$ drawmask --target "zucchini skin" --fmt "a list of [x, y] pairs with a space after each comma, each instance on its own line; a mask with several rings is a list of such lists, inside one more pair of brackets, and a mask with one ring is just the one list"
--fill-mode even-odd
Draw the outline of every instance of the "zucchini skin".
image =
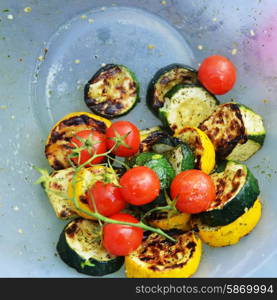
[[[91, 111], [98, 115], [109, 119], [113, 119], [125, 115], [133, 109], [140, 100], [140, 85], [136, 76], [135, 73], [125, 66], [123, 65], [110, 64], [106, 64], [105, 66], [100, 68], [91, 78], [87, 83], [84, 88], [84, 99], [86, 104]], [[136, 98], [132, 105], [125, 111], [117, 114], [117, 110], [119, 110], [116, 105], [112, 106], [113, 105], [110, 105], [108, 110], [104, 112], [102, 112], [101, 108], [101, 104], [100, 102], [100, 107], [97, 107], [98, 105], [94, 103], [92, 99], [88, 96], [89, 92], [90, 86], [97, 77], [101, 75], [101, 73], [105, 72], [111, 69], [117, 67], [122, 68], [126, 70], [131, 75], [129, 76], [133, 79], [135, 86], [136, 84]]]
[[147, 104], [151, 111], [156, 115], [158, 115], [158, 110], [163, 106], [163, 102], [160, 101], [154, 97], [155, 91], [155, 86], [161, 77], [171, 70], [180, 68], [185, 69], [188, 71], [188, 77], [179, 82], [180, 83], [198, 83], [197, 75], [197, 71], [189, 66], [185, 65], [186, 64], [173, 63], [162, 68], [155, 73], [148, 86], [147, 92], [147, 96], [146, 98]]
[[236, 196], [225, 204], [222, 209], [215, 209], [208, 211], [203, 212], [197, 215], [200, 219], [202, 223], [213, 227], [218, 226], [222, 226], [227, 225], [231, 223], [245, 213], [245, 211], [253, 206], [260, 193], [258, 182], [247, 166], [247, 175], [245, 184]]
[[68, 225], [66, 226], [60, 235], [56, 248], [59, 255], [62, 260], [69, 266], [75, 269], [80, 273], [92, 276], [103, 276], [118, 271], [124, 263], [124, 257], [115, 257], [114, 259], [107, 262], [102, 262], [92, 258], [89, 259], [89, 263], [93, 264], [95, 266], [89, 266], [85, 264], [85, 260], [82, 258], [71, 249], [67, 243], [66, 238], [65, 231]]

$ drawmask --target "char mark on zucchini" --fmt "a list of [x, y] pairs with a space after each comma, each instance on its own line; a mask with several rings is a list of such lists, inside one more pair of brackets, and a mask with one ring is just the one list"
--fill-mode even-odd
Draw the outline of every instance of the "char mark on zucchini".
[[154, 127], [148, 128], [140, 131], [140, 138], [141, 140], [139, 148], [139, 152], [148, 152], [152, 151], [152, 147], [162, 138], [166, 138], [169, 136], [167, 132], [163, 131], [161, 127], [160, 126], [156, 126]]
[[139, 84], [133, 72], [126, 67], [122, 65], [109, 64], [97, 71], [85, 86], [84, 95], [85, 102], [91, 111], [99, 115], [106, 117], [110, 119], [118, 117], [127, 113], [132, 109], [139, 100]]
[[218, 106], [214, 113], [208, 118], [200, 124], [199, 128], [206, 133], [212, 142], [215, 148], [217, 160], [222, 160], [226, 158], [232, 160], [244, 161], [249, 158], [262, 147], [266, 133], [261, 116], [260, 116], [245, 106], [238, 103], [226, 103]]
[[174, 86], [179, 83], [188, 84], [194, 84], [198, 82], [197, 78], [197, 74], [196, 70], [192, 69], [192, 68], [182, 64], [171, 64], [161, 69], [155, 74], [148, 87], [147, 97], [147, 101], [149, 106], [154, 113], [157, 114], [159, 109], [164, 106], [164, 97], [167, 92]]
[[210, 226], [221, 226], [229, 224], [234, 221], [246, 212], [251, 207], [252, 207], [260, 192], [258, 182], [257, 180], [247, 166], [233, 161], [229, 161], [225, 164], [225, 169], [210, 175], [215, 185], [216, 191], [216, 199], [211, 204], [208, 210], [198, 215], [203, 224], [206, 224]]
[[215, 96], [211, 94], [203, 87], [198, 85], [178, 84], [168, 91], [164, 98], [164, 103], [163, 107], [159, 109], [159, 117], [165, 126], [175, 133], [179, 131], [183, 128], [187, 126], [196, 127], [213, 113], [219, 103]]

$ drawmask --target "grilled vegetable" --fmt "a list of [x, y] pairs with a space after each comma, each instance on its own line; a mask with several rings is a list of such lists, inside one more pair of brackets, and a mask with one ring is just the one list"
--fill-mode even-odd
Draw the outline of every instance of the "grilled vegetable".
[[216, 188], [216, 199], [205, 212], [203, 212], [198, 215], [202, 223], [211, 226], [223, 226], [231, 223], [244, 214], [248, 209], [252, 207], [260, 192], [257, 180], [246, 165], [240, 164], [229, 160], [225, 165], [225, 169], [218, 173], [210, 174]]
[[166, 153], [166, 158], [167, 156], [168, 160], [172, 166], [175, 171], [176, 175], [183, 171], [190, 169], [194, 169], [195, 167], [195, 157], [192, 151], [188, 145], [184, 143], [182, 143], [176, 147]]
[[49, 183], [44, 183], [43, 186], [47, 194], [49, 200], [55, 212], [57, 217], [61, 219], [67, 219], [72, 218], [77, 216], [73, 202], [68, 198], [67, 192], [69, 184], [73, 176], [74, 172], [74, 168], [68, 168], [63, 170], [55, 171], [51, 174], [51, 179]]
[[92, 276], [101, 276], [115, 272], [120, 269], [124, 261], [124, 257], [117, 257], [110, 254], [105, 250], [101, 243], [101, 229], [98, 222], [96, 222], [89, 220], [78, 218], [66, 225], [60, 236], [57, 246], [57, 251], [62, 260], [69, 266], [75, 269], [79, 272]]
[[199, 128], [206, 133], [211, 140], [215, 148], [217, 159], [221, 160], [226, 158], [232, 160], [244, 161], [249, 158], [262, 147], [266, 133], [261, 116], [260, 116], [245, 106], [238, 103], [231, 102], [220, 105], [211, 116], [200, 125]]
[[108, 64], [99, 70], [88, 82], [85, 86], [84, 93], [85, 102], [91, 111], [97, 114], [111, 119], [128, 113], [135, 105], [139, 99], [139, 84], [133, 72], [123, 65]]
[[188, 144], [192, 150], [196, 159], [195, 164], [196, 168], [197, 168], [208, 174], [214, 169], [215, 163], [215, 152], [213, 144], [205, 133], [199, 129], [195, 127], [185, 127], [178, 132], [174, 135], [182, 141]]
[[164, 154], [169, 151], [175, 149], [173, 148], [183, 143], [178, 139], [175, 137], [170, 136], [172, 135], [166, 135], [168, 136], [163, 136], [157, 139], [156, 143], [152, 146], [152, 150], [157, 153], [162, 154]]
[[171, 64], [161, 69], [155, 74], [148, 87], [147, 97], [147, 101], [149, 106], [154, 113], [158, 112], [159, 108], [163, 107], [164, 103], [164, 97], [167, 92], [174, 86], [181, 83], [186, 84], [192, 84], [197, 83], [197, 71], [185, 65], [179, 64]]
[[154, 208], [160, 206], [166, 206], [167, 204], [166, 198], [164, 194], [164, 191], [161, 191], [158, 197], [153, 201], [147, 204], [139, 206], [140, 211], [144, 212], [145, 213]]
[[193, 126], [198, 127], [198, 125], [212, 114], [216, 107], [218, 103], [218, 101], [215, 97], [202, 87], [197, 85], [188, 85], [180, 84], [173, 87], [165, 96], [164, 106], [159, 109], [159, 117], [165, 126], [169, 127], [174, 133], [186, 126]]
[[153, 212], [147, 219], [147, 221], [151, 226], [159, 228], [166, 231], [169, 230], [173, 229], [177, 229], [185, 231], [187, 231], [191, 229], [190, 220], [191, 215], [190, 214], [182, 213], [177, 213], [171, 214], [167, 212]]
[[222, 247], [235, 244], [239, 242], [241, 238], [248, 234], [252, 231], [259, 221], [261, 216], [262, 207], [260, 202], [258, 198], [252, 207], [250, 208], [242, 215], [230, 224], [223, 226], [213, 227], [202, 224], [198, 218], [194, 219], [192, 223], [193, 229], [198, 232], [198, 234], [202, 240], [204, 242], [213, 247]]
[[150, 168], [156, 172], [159, 177], [161, 184], [161, 189], [164, 189], [169, 187], [171, 182], [175, 176], [175, 172], [174, 170], [164, 155], [160, 154], [157, 154], [153, 152], [145, 152], [139, 154], [132, 159], [129, 163], [131, 167], [134, 166], [145, 166]]
[[158, 140], [163, 137], [167, 137], [168, 135], [165, 131], [164, 132], [160, 126], [156, 126], [151, 128], [145, 129], [140, 131], [140, 140], [141, 140], [139, 148], [139, 152], [148, 152], [152, 151], [152, 147], [156, 142]]
[[111, 169], [103, 166], [94, 166], [87, 168], [82, 168], [76, 175], [75, 180], [73, 179], [70, 183], [68, 187], [68, 195], [70, 198], [74, 197], [77, 201], [79, 208], [75, 207], [76, 213], [81, 217], [89, 219], [93, 219], [93, 217], [89, 216], [86, 212], [90, 213], [92, 211], [90, 208], [88, 199], [89, 197], [88, 192], [91, 186], [97, 182], [97, 181], [101, 181], [105, 183], [112, 183], [117, 184], [117, 176], [115, 172]]
[[131, 278], [185, 278], [189, 277], [195, 273], [199, 265], [201, 256], [202, 246], [201, 240], [192, 232], [186, 232], [175, 230], [172, 236], [178, 241], [175, 243], [167, 240], [163, 237], [155, 233], [153, 233], [145, 237], [140, 247], [129, 255], [125, 257], [125, 265], [126, 277]]
[[111, 125], [110, 121], [104, 118], [95, 115], [90, 113], [82, 112], [75, 112], [67, 115], [58, 122], [56, 124], [51, 130], [46, 142], [45, 150], [45, 154], [51, 167], [57, 170], [63, 169], [71, 167], [69, 161], [68, 156], [71, 152], [70, 142], [72, 137], [76, 135], [76, 133], [85, 130], [89, 130], [94, 129], [102, 133], [105, 133], [107, 128]]

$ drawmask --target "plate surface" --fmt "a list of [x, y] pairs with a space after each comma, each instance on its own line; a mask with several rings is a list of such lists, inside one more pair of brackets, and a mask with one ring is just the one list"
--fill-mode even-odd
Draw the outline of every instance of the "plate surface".
[[[254, 231], [237, 245], [216, 250], [205, 246], [201, 263], [195, 277], [276, 277], [277, 257], [277, 220], [276, 216], [277, 206], [274, 184], [277, 178], [276, 139], [277, 133], [274, 126], [277, 117], [276, 80], [273, 75], [277, 68], [276, 51], [277, 38], [274, 34], [276, 30], [274, 15], [277, 10], [276, 2], [270, 1], [269, 8], [261, 7], [260, 2], [235, 0], [229, 3], [216, 0], [207, 6], [205, 0], [167, 1], [119, 1], [128, 7], [121, 7], [110, 1], [95, 1], [93, 8], [90, 0], [76, 1], [72, 0], [65, 1], [36, 2], [27, 0], [25, 5], [33, 9], [30, 13], [25, 12], [19, 0], [3, 0], [3, 10], [0, 14], [1, 23], [0, 32], [0, 72], [0, 132], [3, 143], [0, 144], [1, 161], [0, 166], [0, 217], [3, 225], [0, 230], [0, 277], [84, 277], [68, 267], [57, 256], [55, 247], [60, 233], [67, 222], [57, 219], [42, 189], [32, 184], [38, 176], [31, 166], [49, 167], [44, 156], [44, 143], [50, 129], [65, 114], [75, 111], [88, 111], [83, 99], [83, 88], [88, 79], [105, 63], [123, 63], [135, 72], [141, 84], [141, 102], [127, 115], [122, 118], [134, 121], [141, 129], [160, 123], [145, 106], [145, 94], [148, 83], [158, 69], [170, 63], [179, 62], [197, 68], [199, 62], [206, 56], [217, 53], [227, 56], [233, 60], [238, 70], [238, 81], [233, 91], [219, 99], [223, 102], [235, 99], [251, 107], [264, 117], [268, 134], [264, 148], [246, 163], [259, 179], [263, 204], [263, 217]], [[114, 277], [124, 276], [124, 269], [109, 276]]]
[[37, 65], [34, 76], [38, 79], [33, 81], [32, 108], [38, 122], [44, 132], [67, 113], [77, 111], [88, 111], [83, 99], [84, 85], [101, 66], [109, 63], [122, 64], [134, 71], [141, 85], [141, 102], [131, 113], [123, 117], [134, 121], [144, 128], [160, 122], [156, 119], [146, 107], [144, 99], [147, 85], [153, 75], [159, 68], [174, 62], [194, 65], [192, 52], [184, 39], [176, 30], [163, 20], [145, 11], [132, 8], [115, 8], [93, 10], [84, 14], [79, 15], [60, 27], [47, 44], [47, 59]]

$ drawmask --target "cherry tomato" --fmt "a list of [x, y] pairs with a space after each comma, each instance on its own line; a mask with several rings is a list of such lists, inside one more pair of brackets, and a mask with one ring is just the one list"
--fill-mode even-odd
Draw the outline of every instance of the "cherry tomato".
[[140, 141], [140, 136], [138, 128], [130, 122], [126, 121], [117, 121], [112, 124], [106, 131], [107, 141], [107, 146], [110, 150], [116, 143], [121, 142], [121, 144], [113, 150], [113, 154], [120, 157], [126, 157], [131, 156], [138, 152]]
[[[85, 149], [81, 150], [80, 154], [76, 153], [78, 154], [76, 156], [71, 158], [75, 165], [82, 165], [92, 157], [92, 155], [97, 154], [105, 153], [107, 151], [106, 146], [106, 139], [105, 135], [95, 130], [84, 130], [79, 132], [71, 139], [71, 141], [70, 145], [73, 149], [72, 150], [73, 154], [77, 149], [79, 147], [83, 146], [83, 145], [87, 146], [87, 149]], [[89, 163], [85, 166], [90, 166], [93, 164], [98, 164], [102, 162], [105, 158], [105, 156], [101, 156], [94, 159]]]
[[87, 197], [89, 206], [93, 212], [95, 209], [94, 204], [96, 207], [96, 209], [99, 213], [105, 216], [110, 216], [115, 214], [119, 212], [126, 207], [126, 203], [120, 193], [120, 188], [111, 183], [105, 183], [98, 181], [91, 187], [88, 193]]
[[[103, 245], [108, 252], [113, 255], [120, 256], [125, 256], [138, 248], [142, 241], [143, 235], [143, 231], [141, 228], [118, 224], [105, 224], [103, 230]], [[123, 213], [119, 213], [111, 217], [111, 219], [132, 223], [138, 223], [139, 221], [131, 215]]]
[[149, 203], [156, 199], [159, 194], [160, 190], [160, 181], [158, 175], [151, 169], [147, 167], [143, 166], [138, 166], [140, 167], [135, 167], [131, 169], [124, 173], [124, 174], [120, 179], [120, 183], [121, 187], [120, 191], [125, 201], [131, 204], [136, 205], [141, 205]]
[[208, 57], [202, 62], [198, 71], [198, 78], [201, 83], [205, 86], [207, 90], [214, 94], [221, 95], [226, 93], [232, 89], [235, 83], [236, 79], [236, 69], [232, 62], [225, 57], [218, 55], [213, 55]]
[[210, 176], [199, 170], [187, 170], [177, 175], [173, 180], [170, 187], [170, 192], [172, 199], [177, 199], [176, 205], [177, 209], [184, 213], [193, 214], [202, 212], [208, 209], [212, 201], [214, 201], [216, 196], [215, 187], [213, 182], [210, 177]]

